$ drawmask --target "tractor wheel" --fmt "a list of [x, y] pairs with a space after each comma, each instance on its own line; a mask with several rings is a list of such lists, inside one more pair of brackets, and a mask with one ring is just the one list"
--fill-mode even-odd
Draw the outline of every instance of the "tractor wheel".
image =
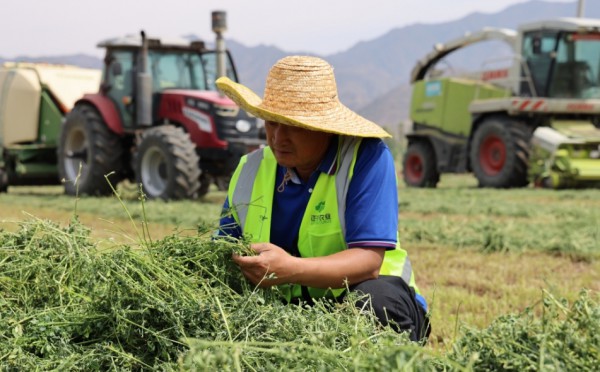
[[60, 178], [64, 180], [66, 194], [71, 195], [83, 194], [88, 195], [108, 195], [112, 192], [111, 183], [114, 188], [123, 178], [123, 155], [124, 151], [120, 137], [110, 130], [95, 108], [86, 104], [77, 104], [67, 116], [61, 132], [58, 150], [58, 165]]
[[215, 177], [214, 182], [218, 189], [218, 190], [223, 191], [228, 191], [230, 182], [231, 180], [231, 175], [223, 175]]
[[529, 144], [531, 136], [531, 130], [525, 125], [508, 118], [492, 117], [483, 122], [474, 134], [470, 151], [470, 159], [471, 167], [481, 187], [503, 188], [522, 187], [528, 184], [528, 174]]
[[431, 146], [425, 142], [420, 141], [410, 143], [403, 159], [403, 177], [407, 186], [412, 187], [435, 187], [439, 181], [440, 175], [438, 171], [434, 152]]
[[6, 172], [2, 169], [0, 167], [0, 193], [6, 193], [8, 190], [8, 176]]
[[143, 191], [148, 198], [175, 199], [192, 199], [198, 196], [200, 185], [200, 177], [199, 158], [196, 152], [195, 146], [191, 141], [189, 135], [179, 128], [170, 125], [166, 125], [146, 130], [141, 139], [135, 159], [135, 170], [137, 183], [142, 184]]
[[198, 193], [198, 196], [201, 197], [207, 194], [209, 191], [210, 186], [212, 181], [212, 177], [206, 173], [202, 171], [201, 170], [200, 181], [199, 179], [200, 185]]

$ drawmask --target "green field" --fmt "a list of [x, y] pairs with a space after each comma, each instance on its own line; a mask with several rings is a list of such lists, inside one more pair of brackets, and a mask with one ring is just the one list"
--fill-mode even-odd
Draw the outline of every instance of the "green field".
[[[506, 190], [479, 189], [471, 175], [445, 175], [437, 189], [418, 189], [400, 188], [400, 234], [403, 247], [408, 250], [421, 289], [430, 303], [433, 330], [427, 347], [436, 352], [447, 352], [464, 329], [484, 329], [500, 316], [521, 312], [530, 307], [540, 313], [544, 291], [571, 301], [575, 300], [583, 288], [597, 294], [600, 290], [600, 190], [547, 190], [530, 188]], [[121, 198], [73, 198], [62, 195], [62, 187], [10, 187], [8, 194], [0, 194], [0, 227], [6, 231], [17, 231], [21, 222], [35, 218], [52, 220], [65, 227], [76, 213], [83, 225], [91, 228], [93, 239], [102, 247], [114, 247], [124, 244], [136, 246], [147, 240], [156, 240], [175, 233], [185, 237], [206, 236], [216, 225], [225, 193], [213, 190], [203, 200], [174, 202], [148, 201], [141, 203], [132, 187], [120, 187]]]

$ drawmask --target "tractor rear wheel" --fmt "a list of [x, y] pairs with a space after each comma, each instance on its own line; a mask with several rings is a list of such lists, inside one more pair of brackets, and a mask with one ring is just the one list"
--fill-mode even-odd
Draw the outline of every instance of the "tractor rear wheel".
[[137, 183], [142, 184], [143, 191], [148, 198], [152, 199], [159, 198], [167, 200], [172, 199], [192, 199], [198, 197], [200, 185], [200, 177], [199, 158], [196, 152], [195, 146], [190, 139], [189, 135], [179, 128], [170, 125], [166, 125], [146, 130], [142, 136], [135, 159], [135, 170]]
[[123, 147], [121, 139], [118, 135], [111, 131], [95, 108], [87, 104], [77, 104], [67, 116], [61, 132], [58, 150], [58, 167], [60, 178], [64, 180], [65, 194], [72, 195], [82, 194], [89, 195], [108, 195], [112, 192], [111, 183], [114, 188], [124, 178]]
[[528, 185], [528, 162], [530, 149], [529, 144], [531, 136], [531, 130], [524, 124], [509, 118], [501, 117], [492, 117], [485, 120], [479, 127], [474, 135], [470, 152], [470, 163], [474, 174], [478, 180], [480, 187], [504, 188], [521, 187]]
[[403, 177], [407, 186], [412, 187], [429, 187], [434, 188], [439, 181], [440, 177], [437, 167], [435, 155], [433, 150], [429, 143], [420, 141], [410, 143], [403, 159]]

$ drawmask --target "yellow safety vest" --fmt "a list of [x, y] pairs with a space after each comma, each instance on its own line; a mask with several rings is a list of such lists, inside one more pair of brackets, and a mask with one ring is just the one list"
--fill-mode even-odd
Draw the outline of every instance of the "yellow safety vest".
[[[346, 249], [345, 234], [345, 209], [346, 197], [361, 140], [355, 137], [339, 136], [337, 159], [338, 167], [335, 175], [321, 173], [311, 194], [301, 222], [298, 238], [298, 249], [301, 257], [317, 257], [326, 256]], [[228, 196], [232, 215], [242, 230], [243, 235], [251, 242], [270, 242], [270, 235], [272, 206], [275, 189], [277, 162], [270, 148], [266, 147], [255, 151], [243, 157], [231, 179]], [[401, 277], [419, 293], [406, 251], [400, 248], [399, 239], [395, 249], [386, 251], [379, 275], [392, 275]], [[345, 288], [331, 289], [309, 288], [308, 292], [312, 298], [328, 296], [336, 297], [343, 293]], [[283, 285], [279, 286], [287, 300], [302, 296], [301, 285]]]

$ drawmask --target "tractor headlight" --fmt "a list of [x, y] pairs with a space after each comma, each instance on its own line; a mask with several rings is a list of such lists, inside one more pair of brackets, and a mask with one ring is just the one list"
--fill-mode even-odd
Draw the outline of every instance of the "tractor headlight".
[[235, 127], [238, 131], [242, 133], [246, 133], [251, 130], [252, 125], [251, 124], [249, 121], [241, 119], [236, 122]]

